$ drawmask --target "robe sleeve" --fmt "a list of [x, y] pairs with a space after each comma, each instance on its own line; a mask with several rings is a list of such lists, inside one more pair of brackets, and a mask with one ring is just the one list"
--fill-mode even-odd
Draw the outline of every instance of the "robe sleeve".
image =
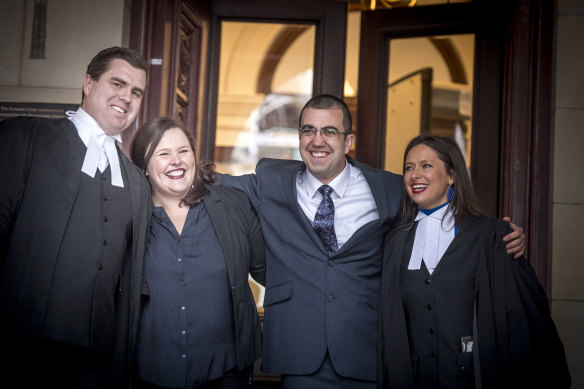
[[405, 315], [399, 286], [400, 268], [404, 244], [408, 231], [395, 229], [387, 233], [383, 246], [383, 257], [378, 328], [378, 388], [397, 388], [401, 389], [414, 388], [414, 384]]
[[[485, 311], [491, 308], [494, 323], [495, 337], [491, 339], [496, 345], [498, 373], [501, 384], [520, 387], [547, 388], [569, 388], [571, 382], [563, 346], [550, 313], [548, 299], [532, 267], [524, 257], [515, 260], [512, 255], [507, 254], [503, 237], [510, 231], [507, 223], [493, 219], [490, 224], [490, 232], [484, 231], [481, 238], [488, 237], [486, 241], [490, 247], [486, 248], [491, 307], [481, 306], [478, 302], [479, 320], [486, 320]], [[478, 349], [481, 350], [485, 340], [484, 335]], [[483, 281], [482, 288], [487, 287]], [[492, 350], [491, 344], [486, 346]], [[479, 329], [479, 343], [481, 338]]]
[[0, 264], [4, 263], [4, 258], [9, 245], [11, 233], [26, 185], [28, 174], [30, 167], [30, 158], [33, 140], [28, 130], [30, 119], [22, 117], [18, 118], [11, 118], [0, 121], [0, 156], [2, 156], [2, 163], [0, 163], [0, 204]]

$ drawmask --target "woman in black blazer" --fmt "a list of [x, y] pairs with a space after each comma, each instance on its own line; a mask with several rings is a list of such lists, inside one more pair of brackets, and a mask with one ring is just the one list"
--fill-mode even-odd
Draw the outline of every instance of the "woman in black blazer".
[[457, 144], [450, 138], [422, 135], [413, 139], [406, 148], [404, 159], [404, 194], [401, 226], [388, 234], [384, 244], [379, 330], [379, 388], [505, 388], [509, 387], [550, 388], [565, 388], [570, 386], [570, 378], [562, 345], [550, 315], [547, 297], [530, 265], [524, 257], [514, 259], [507, 253], [503, 239], [510, 229], [506, 222], [483, 216], [478, 209], [475, 195], [463, 156]]
[[261, 330], [256, 306], [248, 281], [249, 272], [262, 285], [265, 279], [265, 264], [264, 243], [258, 220], [246, 196], [236, 190], [211, 185], [214, 180], [213, 165], [196, 166], [193, 139], [178, 122], [169, 118], [158, 118], [144, 124], [136, 133], [131, 148], [132, 161], [145, 172], [151, 184], [154, 207], [148, 244], [145, 257], [144, 303], [136, 351], [136, 387], [151, 388], [250, 388], [253, 363], [261, 355]]

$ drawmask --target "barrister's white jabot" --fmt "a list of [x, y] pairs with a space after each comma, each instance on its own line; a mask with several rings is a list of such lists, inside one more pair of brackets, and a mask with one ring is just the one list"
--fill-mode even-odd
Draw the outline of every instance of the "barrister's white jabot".
[[82, 141], [86, 145], [87, 149], [81, 171], [93, 178], [98, 168], [102, 172], [110, 165], [112, 185], [120, 187], [124, 187], [116, 145], [116, 141], [121, 142], [121, 138], [120, 134], [113, 136], [106, 134], [92, 117], [81, 108], [76, 111], [68, 111], [67, 114], [75, 126]]
[[431, 275], [455, 236], [455, 224], [453, 215], [448, 206], [443, 206], [432, 213], [427, 215], [420, 210], [415, 220], [418, 221], [412, 252], [407, 270], [420, 270], [422, 259]]

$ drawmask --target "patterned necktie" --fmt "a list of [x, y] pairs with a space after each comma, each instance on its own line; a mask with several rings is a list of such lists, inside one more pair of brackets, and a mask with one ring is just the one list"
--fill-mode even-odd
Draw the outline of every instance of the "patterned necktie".
[[333, 191], [333, 188], [327, 185], [323, 185], [317, 190], [322, 194], [323, 198], [318, 207], [315, 217], [313, 227], [323, 243], [326, 249], [332, 254], [338, 250], [337, 240], [334, 228], [334, 204], [329, 194]]

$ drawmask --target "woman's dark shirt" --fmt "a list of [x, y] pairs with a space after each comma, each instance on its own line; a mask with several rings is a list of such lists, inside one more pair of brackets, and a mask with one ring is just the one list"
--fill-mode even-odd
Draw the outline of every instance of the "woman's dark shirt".
[[139, 379], [164, 387], [194, 387], [223, 375], [228, 370], [237, 366], [232, 301], [223, 253], [204, 205], [200, 203], [190, 209], [181, 236], [177, 231], [162, 207], [156, 207], [153, 213], [149, 242], [145, 258], [146, 277], [150, 296], [144, 307], [137, 347], [137, 370]]

